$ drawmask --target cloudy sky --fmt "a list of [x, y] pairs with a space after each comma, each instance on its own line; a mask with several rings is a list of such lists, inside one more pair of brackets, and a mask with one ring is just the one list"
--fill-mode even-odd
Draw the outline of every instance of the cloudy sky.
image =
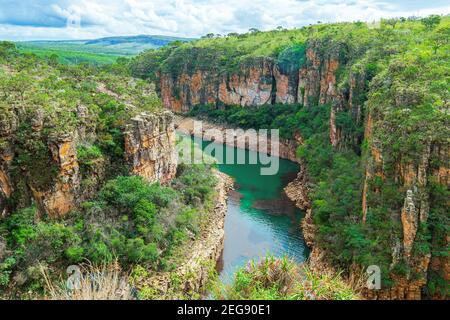
[[431, 14], [450, 14], [450, 4], [449, 0], [434, 0], [430, 1], [410, 0], [391, 1], [373, 0], [166, 0], [0, 0], [0, 39], [7, 40], [68, 39], [84, 39], [115, 35], [157, 34], [190, 37], [198, 37], [210, 32], [224, 34], [231, 32], [244, 32], [253, 27], [262, 30], [268, 30], [281, 26], [289, 28], [299, 27], [320, 21], [324, 22], [345, 21], [373, 21], [382, 17], [419, 16]]

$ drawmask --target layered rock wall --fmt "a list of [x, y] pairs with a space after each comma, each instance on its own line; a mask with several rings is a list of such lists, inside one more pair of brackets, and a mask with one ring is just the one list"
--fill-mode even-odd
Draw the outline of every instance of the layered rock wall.
[[133, 118], [125, 133], [125, 157], [132, 174], [142, 176], [149, 182], [154, 182], [158, 181], [164, 184], [170, 181], [176, 175], [177, 157], [175, 146], [176, 141], [173, 117], [171, 112], [166, 111], [161, 114], [149, 114], [143, 113]]
[[[23, 149], [17, 148], [14, 141], [17, 127], [11, 125], [11, 121], [0, 122], [0, 191], [0, 217], [6, 216], [9, 212], [34, 203], [37, 207], [39, 216], [47, 215], [51, 218], [59, 218], [64, 216], [83, 201], [95, 195], [97, 191], [105, 179], [105, 170], [109, 163], [108, 159], [100, 158], [90, 164], [91, 168], [88, 172], [81, 173], [79, 160], [77, 156], [77, 145], [90, 145], [95, 139], [95, 131], [90, 131], [89, 125], [83, 121], [83, 108], [79, 107], [80, 119], [80, 124], [74, 132], [62, 133], [56, 136], [45, 138], [41, 137], [41, 132], [44, 125], [44, 118], [37, 116], [32, 121], [32, 136], [40, 141], [44, 140], [44, 146], [48, 154], [47, 158], [32, 159], [31, 166], [20, 166]], [[124, 157], [129, 166], [129, 170], [131, 174], [143, 176], [148, 181], [166, 183], [172, 179], [175, 175], [177, 164], [173, 118], [169, 111], [165, 111], [159, 114], [142, 114], [132, 119], [124, 132], [125, 153]], [[45, 183], [40, 182], [41, 177], [46, 177]], [[84, 180], [89, 180], [89, 185], [83, 184]], [[9, 119], [19, 119], [18, 115]], [[46, 172], [37, 172], [41, 170]]]

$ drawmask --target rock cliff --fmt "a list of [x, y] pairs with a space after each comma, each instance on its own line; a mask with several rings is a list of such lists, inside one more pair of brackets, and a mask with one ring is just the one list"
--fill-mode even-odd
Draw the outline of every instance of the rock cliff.
[[168, 182], [176, 175], [177, 156], [175, 146], [175, 133], [173, 116], [171, 112], [166, 111], [160, 115], [150, 114], [141, 114], [131, 119], [131, 124], [128, 126], [124, 136], [125, 140], [125, 156], [130, 168], [132, 174], [144, 177], [147, 181], [152, 182], [158, 181], [163, 184]]
[[[159, 89], [165, 107], [176, 112], [185, 112], [200, 104], [212, 104], [219, 108], [225, 105], [255, 106], [279, 103], [299, 103], [308, 108], [313, 108], [317, 105], [329, 105], [328, 139], [334, 150], [352, 149], [360, 156], [365, 176], [361, 184], [361, 217], [355, 218], [362, 225], [371, 223], [371, 212], [382, 207], [380, 200], [374, 202], [374, 197], [382, 197], [395, 185], [395, 191], [403, 199], [384, 211], [389, 213], [393, 225], [389, 235], [392, 268], [406, 265], [405, 275], [391, 274], [394, 284], [390, 289], [366, 292], [366, 297], [384, 299], [417, 299], [423, 296], [425, 284], [431, 279], [433, 273], [444, 279], [449, 279], [449, 263], [446, 255], [421, 248], [439, 243], [448, 243], [448, 236], [433, 236], [429, 242], [423, 240], [425, 234], [436, 234], [435, 221], [430, 222], [430, 213], [433, 209], [431, 188], [437, 183], [444, 187], [449, 185], [448, 144], [441, 138], [428, 138], [420, 143], [421, 152], [412, 155], [405, 152], [393, 159], [394, 151], [385, 147], [386, 136], [402, 125], [389, 123], [383, 117], [393, 111], [386, 107], [377, 107], [375, 102], [370, 102], [370, 112], [367, 106], [368, 98], [376, 102], [376, 97], [368, 97], [371, 91], [370, 84], [375, 75], [376, 64], [365, 56], [368, 45], [355, 51], [350, 42], [314, 39], [308, 40], [299, 66], [295, 68], [286, 68], [276, 59], [270, 57], [260, 58], [248, 58], [240, 62], [237, 68], [219, 72], [214, 68], [205, 67], [200, 55], [195, 56], [197, 68], [191, 69], [192, 65], [181, 65], [177, 72], [168, 73], [163, 70], [158, 74]], [[307, 243], [313, 247], [315, 234], [314, 213], [308, 197], [311, 187], [308, 180], [307, 169], [304, 164], [298, 178], [286, 188], [287, 194], [307, 213], [302, 225]], [[404, 88], [389, 91], [395, 96], [387, 103], [396, 108], [417, 104], [422, 99], [412, 92], [405, 94]], [[320, 248], [314, 247], [311, 259], [314, 265], [326, 265]], [[392, 75], [386, 75], [379, 83], [387, 88], [392, 85]], [[361, 268], [348, 266], [350, 277]], [[385, 50], [386, 55], [395, 54], [395, 50]], [[394, 65], [392, 74], [402, 69]], [[403, 132], [398, 136], [405, 136], [408, 128], [402, 128]]]
[[293, 103], [300, 102], [310, 105], [318, 102], [325, 103], [338, 99], [336, 84], [336, 73], [340, 64], [338, 55], [332, 52], [320, 57], [316, 51], [318, 44], [312, 42], [307, 50], [305, 62], [301, 69], [294, 72], [286, 71], [272, 58], [259, 58], [249, 59], [239, 66], [239, 70], [225, 74], [220, 74], [207, 70], [183, 71], [176, 75], [160, 73], [159, 78], [160, 93], [165, 107], [177, 112], [189, 111], [193, 106], [201, 104], [254, 106], [277, 103]]
[[[38, 138], [38, 143], [42, 143], [41, 154], [31, 161], [31, 165], [25, 164], [20, 165], [20, 161], [35, 149], [26, 149], [22, 147], [23, 141], [17, 144], [18, 135], [15, 128], [10, 125], [14, 118], [27, 122], [18, 114], [0, 123], [0, 129], [2, 141], [0, 163], [0, 215], [5, 215], [13, 210], [35, 203], [40, 215], [47, 215], [52, 218], [59, 218], [65, 215], [77, 206], [80, 202], [93, 197], [105, 179], [106, 167], [110, 164], [106, 156], [89, 162], [89, 169], [81, 172], [79, 160], [77, 154], [77, 147], [83, 145], [90, 145], [95, 139], [95, 132], [89, 132], [89, 128], [83, 120], [74, 132], [63, 132], [58, 135], [49, 137], [41, 136], [41, 128], [45, 126], [44, 119], [33, 118], [32, 131], [33, 137]], [[173, 118], [170, 112], [165, 111], [161, 113], [141, 114], [131, 119], [126, 127], [123, 134], [125, 147], [124, 160], [128, 165], [129, 173], [145, 177], [148, 181], [166, 183], [175, 176], [177, 161], [175, 147], [175, 135]]]

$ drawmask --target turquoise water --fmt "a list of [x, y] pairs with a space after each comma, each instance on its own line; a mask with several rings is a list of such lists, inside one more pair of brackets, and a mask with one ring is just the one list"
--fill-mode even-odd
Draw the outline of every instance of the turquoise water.
[[[286, 255], [298, 262], [303, 262], [307, 257], [309, 253], [300, 230], [300, 221], [304, 214], [284, 195], [283, 188], [294, 179], [299, 169], [299, 164], [283, 159], [279, 159], [279, 172], [274, 175], [261, 175], [260, 170], [263, 166], [259, 161], [255, 164], [218, 164], [219, 170], [231, 176], [235, 181], [235, 190], [230, 193], [228, 200], [228, 210], [225, 222], [225, 239], [223, 255], [218, 267], [221, 279], [225, 282], [229, 282], [237, 269], [245, 265], [250, 259], [257, 259], [269, 253], [278, 256]], [[234, 148], [212, 142], [208, 142], [193, 138], [204, 149], [212, 143], [217, 148], [221, 148], [225, 155], [230, 152], [236, 153]], [[239, 149], [241, 153], [245, 152], [246, 158], [257, 156], [257, 152]]]

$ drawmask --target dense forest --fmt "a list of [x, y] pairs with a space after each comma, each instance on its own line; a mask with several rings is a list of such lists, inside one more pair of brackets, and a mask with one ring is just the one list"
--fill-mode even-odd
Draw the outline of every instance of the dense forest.
[[382, 20], [374, 24], [360, 22], [315, 25], [292, 30], [278, 29], [267, 33], [254, 29], [245, 34], [210, 35], [201, 40], [144, 52], [130, 63], [132, 75], [154, 82], [166, 108], [196, 116], [206, 116], [212, 120], [245, 128], [279, 128], [283, 137], [293, 137], [300, 134], [303, 141], [298, 149], [298, 155], [307, 171], [311, 214], [307, 223], [314, 231], [313, 246], [320, 251], [324, 262], [350, 275], [371, 265], [381, 267], [384, 297], [405, 298], [413, 291], [432, 297], [449, 297], [448, 271], [449, 185], [450, 17], [435, 15], [423, 18], [412, 17]]

